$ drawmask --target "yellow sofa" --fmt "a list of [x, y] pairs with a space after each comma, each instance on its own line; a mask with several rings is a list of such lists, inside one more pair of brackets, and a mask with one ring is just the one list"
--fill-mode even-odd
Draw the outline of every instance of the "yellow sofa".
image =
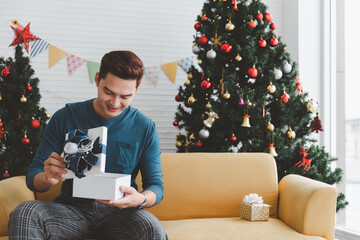
[[[148, 210], [157, 216], [163, 224], [171, 240], [211, 239], [272, 240], [298, 240], [302, 239], [315, 240], [325, 239], [333, 240], [337, 191], [332, 186], [297, 175], [286, 175], [278, 185], [276, 165], [273, 157], [265, 153], [165, 153], [161, 155], [164, 178], [165, 192], [163, 201], [158, 205]], [[59, 192], [60, 186], [56, 186], [46, 193], [35, 194], [26, 188], [24, 175], [0, 181], [0, 240], [7, 239], [8, 230], [7, 225], [10, 212], [19, 204], [24, 201], [36, 199], [52, 201]], [[257, 193], [264, 198], [264, 203], [271, 204], [269, 221], [261, 222], [252, 222], [240, 219], [240, 205], [244, 196], [250, 193]]]

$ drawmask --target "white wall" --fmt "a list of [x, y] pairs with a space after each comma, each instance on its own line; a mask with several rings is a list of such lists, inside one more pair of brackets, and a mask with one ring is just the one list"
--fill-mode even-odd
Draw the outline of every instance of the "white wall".
[[[137, 1], [111, 0], [64, 0], [60, 1], [52, 0], [45, 1], [37, 0], [28, 1], [24, 0], [19, 0], [15, 2], [3, 1], [0, 10], [0, 55], [13, 56], [12, 48], [7, 48], [13, 38], [13, 33], [9, 26], [12, 20], [17, 19], [23, 26], [31, 21], [31, 30], [34, 34], [65, 51], [79, 56], [87, 60], [99, 62], [104, 53], [114, 50], [128, 49], [133, 51], [143, 59], [145, 66], [156, 66], [178, 60], [183, 57], [192, 56], [191, 48], [195, 31], [193, 27], [197, 15], [202, 10], [203, 0], [191, 0], [175, 1], [157, 0], [149, 1], [141, 0]], [[82, 66], [74, 75], [68, 78], [65, 58], [48, 70], [48, 52], [46, 51], [34, 58], [31, 63], [40, 81], [41, 104], [52, 114], [66, 103], [78, 101], [96, 97], [96, 86], [90, 83], [86, 66]], [[173, 97], [177, 94], [177, 89], [186, 79], [186, 74], [178, 67], [176, 84], [171, 83], [161, 71], [156, 88], [144, 78], [133, 105], [155, 121], [159, 132], [162, 152], [176, 152], [175, 137], [178, 131], [172, 124], [177, 105]], [[265, 0], [277, 26], [276, 33], [280, 37], [283, 32], [283, 0]]]

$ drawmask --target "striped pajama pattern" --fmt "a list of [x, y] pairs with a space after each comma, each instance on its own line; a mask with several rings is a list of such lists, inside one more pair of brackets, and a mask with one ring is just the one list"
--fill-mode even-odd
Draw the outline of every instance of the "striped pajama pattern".
[[95, 201], [84, 201], [68, 204], [40, 201], [36, 200], [22, 203], [10, 214], [9, 225], [9, 239], [23, 240], [24, 239], [48, 239], [55, 240], [97, 238], [95, 239], [144, 240], [154, 239], [159, 240], [168, 239], [166, 232], [158, 219], [152, 214], [145, 210], [134, 208], [120, 209]]

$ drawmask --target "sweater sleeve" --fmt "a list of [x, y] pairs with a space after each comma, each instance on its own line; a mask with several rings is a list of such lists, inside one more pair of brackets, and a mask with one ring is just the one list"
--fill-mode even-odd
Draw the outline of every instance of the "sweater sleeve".
[[28, 188], [33, 191], [37, 191], [33, 184], [33, 180], [35, 176], [39, 173], [44, 171], [44, 161], [48, 159], [52, 152], [57, 152], [55, 153], [61, 154], [63, 146], [64, 139], [65, 137], [63, 133], [64, 125], [65, 114], [65, 110], [66, 109], [62, 108], [55, 113], [50, 120], [47, 125], [44, 131], [41, 141], [34, 158], [28, 169], [26, 177], [26, 183]]
[[160, 146], [158, 134], [155, 126], [154, 122], [150, 121], [151, 123], [148, 129], [146, 138], [147, 142], [145, 143], [145, 147], [140, 159], [140, 168], [142, 179], [143, 189], [153, 191], [156, 195], [156, 201], [154, 206], [158, 204], [163, 198], [164, 189], [164, 185], [162, 180], [163, 176], [162, 172], [160, 156]]

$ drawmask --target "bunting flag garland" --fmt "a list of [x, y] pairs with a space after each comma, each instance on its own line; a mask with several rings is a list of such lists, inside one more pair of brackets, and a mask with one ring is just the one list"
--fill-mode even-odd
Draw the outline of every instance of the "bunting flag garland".
[[151, 80], [152, 85], [155, 87], [156, 87], [160, 72], [160, 70], [158, 66], [153, 66], [151, 67], [145, 67], [145, 71], [144, 72], [146, 77], [150, 82]]
[[193, 57], [189, 57], [183, 58], [178, 61], [178, 65], [187, 73], [192, 65], [194, 64], [194, 60], [195, 56], [191, 56]]
[[62, 59], [67, 55], [67, 52], [64, 51], [59, 48], [56, 47], [50, 44], [49, 49], [49, 69], [58, 62]]
[[72, 54], [68, 54], [67, 57], [67, 61], [68, 73], [70, 77], [77, 69], [81, 67], [84, 62], [86, 62], [86, 60], [77, 56], [76, 56]]
[[49, 43], [45, 42], [47, 41], [42, 40], [38, 40], [30, 44], [30, 57], [34, 57], [39, 54], [45, 50], [49, 47]]
[[88, 72], [89, 74], [90, 82], [93, 83], [95, 82], [95, 76], [98, 71], [99, 73], [100, 67], [100, 63], [91, 61], [87, 61]]
[[176, 62], [173, 62], [161, 65], [161, 67], [164, 72], [173, 83], [175, 83], [177, 69], [178, 63], [178, 61], [174, 61]]

